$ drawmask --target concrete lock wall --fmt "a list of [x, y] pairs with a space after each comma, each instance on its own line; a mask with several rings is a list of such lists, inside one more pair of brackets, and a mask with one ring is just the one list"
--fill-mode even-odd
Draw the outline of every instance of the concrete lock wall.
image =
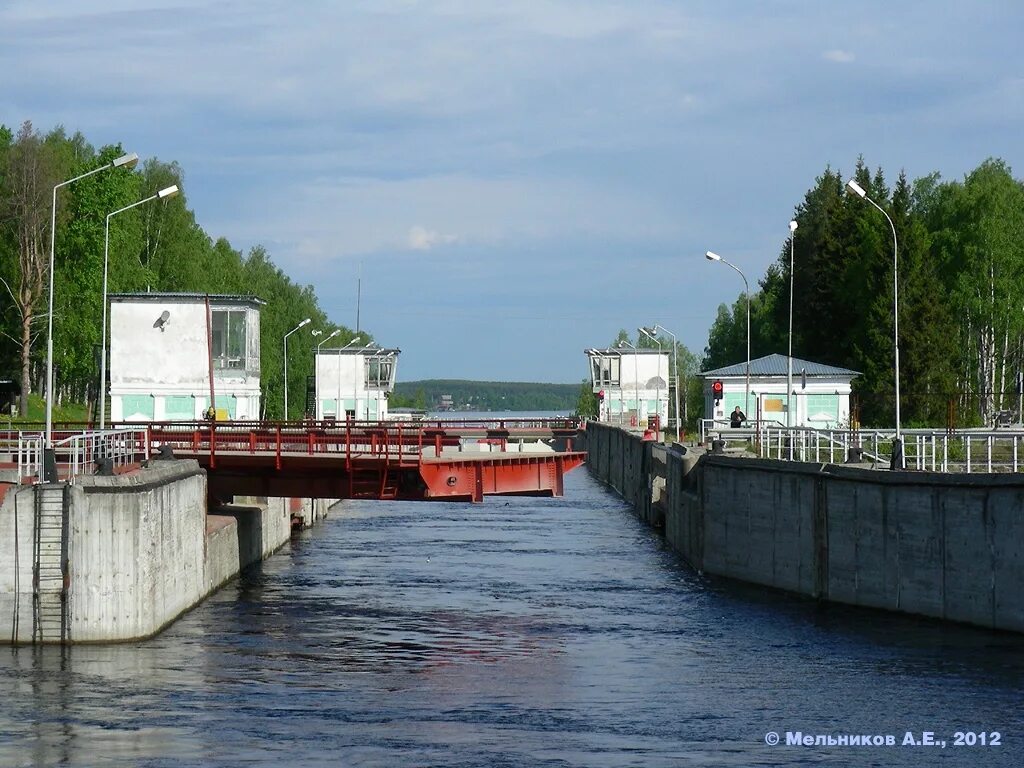
[[[290, 505], [286, 499], [271, 499], [268, 503], [222, 507], [207, 515], [206, 476], [195, 461], [156, 462], [137, 473], [112, 477], [79, 477], [68, 493], [68, 557], [67, 638], [72, 642], [113, 642], [147, 637], [160, 630], [250, 564], [268, 556], [289, 539], [291, 531]], [[33, 638], [33, 547], [34, 487], [23, 487], [9, 491], [0, 507], [0, 642], [31, 642]]]
[[[1024, 631], [1024, 479], [1019, 475], [961, 475], [879, 471], [856, 467], [798, 463], [669, 451], [616, 428], [588, 424], [586, 435], [590, 471], [630, 500], [641, 517], [657, 526], [662, 508], [666, 540], [694, 567], [708, 573], [779, 588], [821, 599], [958, 621], [991, 628]], [[659, 491], [654, 473], [664, 471], [664, 492]], [[638, 489], [650, 489], [650, 495], [638, 496]]]

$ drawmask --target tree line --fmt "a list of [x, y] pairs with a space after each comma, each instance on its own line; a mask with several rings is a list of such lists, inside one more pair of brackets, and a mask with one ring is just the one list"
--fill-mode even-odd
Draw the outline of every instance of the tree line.
[[[354, 331], [331, 322], [320, 307], [313, 286], [296, 284], [275, 265], [264, 248], [257, 246], [244, 255], [223, 238], [214, 239], [201, 228], [188, 204], [183, 169], [176, 163], [151, 158], [134, 170], [119, 168], [98, 173], [57, 191], [54, 285], [54, 341], [55, 399], [94, 403], [98, 385], [105, 215], [177, 183], [182, 194], [142, 205], [110, 220], [109, 292], [188, 292], [256, 295], [268, 302], [261, 310], [261, 382], [264, 417], [279, 418], [283, 415], [283, 336], [308, 316], [313, 320], [306, 328], [340, 332], [336, 338], [340, 346], [355, 336]], [[45, 376], [52, 196], [54, 185], [110, 162], [124, 153], [120, 144], [95, 149], [80, 132], [69, 135], [61, 125], [43, 134], [27, 121], [16, 131], [0, 124], [0, 379], [10, 373], [22, 383], [22, 415], [26, 414], [29, 393], [40, 393]], [[312, 372], [314, 336], [306, 345], [292, 337], [289, 352], [289, 386], [292, 392], [305, 392], [305, 378]], [[289, 417], [301, 416], [304, 406], [302, 396], [291, 400]], [[363, 341], [373, 338], [363, 330]]]
[[[881, 169], [872, 173], [861, 158], [852, 177], [892, 219], [898, 246], [898, 290], [901, 416], [906, 426], [989, 424], [997, 410], [1017, 410], [1017, 373], [1024, 370], [1024, 186], [1003, 160], [988, 159], [959, 181], [943, 181], [937, 172], [911, 182], [902, 172], [891, 190]], [[894, 412], [894, 335], [893, 232], [886, 218], [867, 201], [847, 192], [844, 174], [827, 167], [794, 211], [798, 227], [750, 296], [752, 358], [787, 350], [791, 244], [794, 258], [793, 356], [861, 371], [853, 386], [862, 424], [892, 425]], [[701, 366], [706, 370], [746, 359], [746, 302], [742, 293], [732, 306], [719, 306]]]
[[498, 382], [436, 379], [395, 383], [395, 391], [389, 399], [389, 407], [411, 407], [426, 410], [439, 410], [444, 406], [442, 396], [449, 396], [452, 408], [456, 410], [489, 411], [571, 411], [574, 407], [578, 389], [577, 385], [521, 382]]

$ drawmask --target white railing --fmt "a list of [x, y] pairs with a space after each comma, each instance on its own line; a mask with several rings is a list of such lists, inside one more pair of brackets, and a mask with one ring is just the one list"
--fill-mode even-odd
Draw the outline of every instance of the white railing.
[[703, 443], [715, 436], [725, 439], [742, 439], [751, 440], [758, 433], [758, 429], [779, 428], [785, 426], [775, 420], [763, 420], [758, 423], [751, 420], [746, 421], [741, 427], [732, 428], [730, 419], [715, 419], [703, 418], [698, 422], [700, 443]]
[[65, 474], [72, 483], [77, 476], [93, 473], [99, 463], [107, 459], [111, 461], [114, 468], [127, 466], [146, 459], [150, 456], [149, 434], [147, 429], [117, 429], [82, 433], [70, 437], [53, 444], [60, 475]]
[[32, 477], [38, 482], [43, 481], [43, 448], [44, 438], [41, 433], [18, 433], [18, 445], [17, 449], [18, 461], [18, 477], [19, 483], [23, 478]]
[[[955, 431], [916, 429], [903, 431], [904, 464], [907, 469], [922, 471], [975, 473], [1016, 472], [1024, 471], [1024, 428], [991, 430], [984, 429]], [[765, 428], [757, 435], [758, 452], [761, 457], [788, 460], [836, 463], [845, 461], [850, 447], [860, 447], [865, 461], [886, 467], [890, 466], [895, 430], [860, 430], [856, 433], [846, 430], [819, 430], [807, 428]]]
[[873, 432], [869, 434], [863, 431], [858, 434], [842, 429], [789, 428], [769, 426], [762, 429], [758, 435], [758, 452], [761, 457], [796, 461], [822, 463], [845, 463], [851, 447], [861, 447], [865, 460], [879, 463], [890, 460], [880, 452], [886, 439], [890, 447], [894, 433]]

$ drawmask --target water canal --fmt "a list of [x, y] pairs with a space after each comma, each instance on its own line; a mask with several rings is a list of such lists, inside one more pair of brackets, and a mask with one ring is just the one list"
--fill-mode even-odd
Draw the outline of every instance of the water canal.
[[[490, 499], [484, 504], [352, 503], [148, 642], [117, 646], [3, 650], [0, 654], [0, 766], [277, 766], [495, 766], [1024, 765], [1024, 643], [1017, 637], [832, 606], [700, 577], [686, 568], [624, 505], [581, 470], [569, 475], [565, 499]], [[766, 732], [817, 734], [896, 734], [933, 731], [948, 747], [767, 747]], [[952, 747], [955, 731], [1000, 731], [1001, 746]]]

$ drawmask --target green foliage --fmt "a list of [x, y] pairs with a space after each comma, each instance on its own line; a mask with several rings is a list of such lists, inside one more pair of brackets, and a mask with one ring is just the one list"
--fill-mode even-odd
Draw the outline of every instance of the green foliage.
[[[907, 423], [944, 424], [951, 403], [958, 407], [960, 424], [987, 421], [994, 409], [1015, 407], [1011, 393], [1016, 371], [1024, 367], [1024, 188], [1002, 161], [987, 160], [961, 182], [943, 183], [936, 173], [911, 183], [902, 174], [891, 191], [880, 169], [872, 174], [860, 159], [853, 177], [892, 218], [899, 247], [899, 332], [902, 419]], [[893, 232], [886, 218], [867, 201], [846, 193], [844, 175], [827, 168], [796, 208], [794, 218], [800, 223], [793, 242], [794, 270], [793, 355], [862, 372], [855, 384], [863, 424], [892, 424], [894, 408]], [[751, 299], [751, 357], [787, 352], [791, 243], [788, 238]], [[742, 294], [733, 306], [721, 305], [710, 332], [703, 362], [705, 370], [745, 359], [745, 304]]]
[[575, 411], [577, 415], [583, 418], [596, 418], [599, 413], [599, 405], [597, 397], [593, 391], [593, 387], [589, 379], [585, 379], [580, 386], [580, 389]]
[[490, 411], [572, 411], [577, 405], [580, 387], [575, 384], [558, 384], [511, 382], [491, 382], [456, 380], [422, 380], [424, 381], [398, 382], [389, 404], [394, 406], [397, 398], [422, 397], [427, 410], [438, 410], [442, 405], [442, 395], [451, 395], [455, 410]]
[[[182, 191], [178, 196], [153, 200], [111, 217], [109, 233], [109, 292], [188, 292], [256, 295], [267, 302], [261, 312], [261, 376], [264, 413], [269, 419], [283, 416], [283, 336], [308, 316], [313, 321], [289, 338], [289, 416], [295, 418], [303, 414], [306, 376], [312, 373], [314, 329], [330, 332], [341, 327], [336, 344], [351, 341], [354, 332], [331, 323], [320, 308], [312, 287], [294, 284], [259, 246], [245, 256], [224, 239], [213, 240], [197, 223], [189, 206], [181, 167], [153, 158], [135, 170], [107, 169], [60, 189], [57, 212], [54, 333], [56, 387], [66, 400], [82, 401], [95, 396], [102, 322], [102, 286], [106, 216], [176, 183]], [[69, 137], [61, 126], [42, 137], [27, 124], [17, 135], [0, 125], [0, 277], [16, 291], [19, 273], [18, 228], [27, 215], [25, 207], [15, 208], [13, 185], [7, 181], [15, 153], [28, 154], [45, 173], [38, 178], [46, 196], [38, 196], [29, 212], [41, 221], [42, 242], [48, 250], [50, 191], [56, 179], [69, 179], [109, 162], [124, 152], [119, 144], [95, 150], [79, 132]], [[4, 284], [0, 286], [0, 373], [16, 369], [22, 363], [21, 316]], [[34, 320], [34, 337], [25, 352], [26, 391], [39, 391], [45, 352], [45, 326]], [[34, 316], [45, 315], [45, 291], [35, 301]], [[363, 342], [373, 339], [364, 331]]]

